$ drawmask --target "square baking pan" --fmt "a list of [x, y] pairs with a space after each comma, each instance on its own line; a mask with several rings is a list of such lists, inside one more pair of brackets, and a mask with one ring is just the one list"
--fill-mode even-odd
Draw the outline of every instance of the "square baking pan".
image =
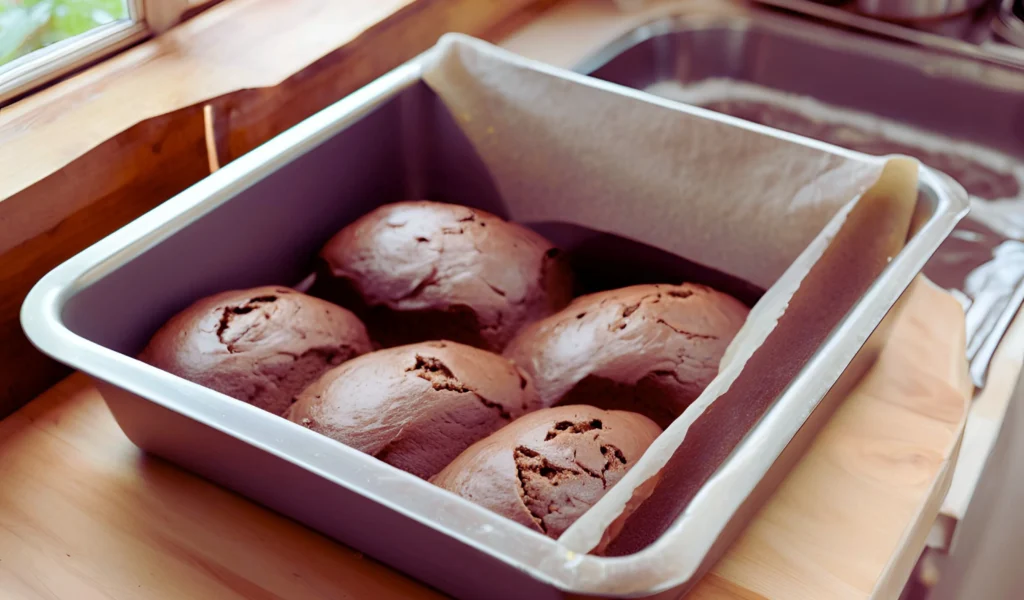
[[[959, 180], [971, 196], [972, 211], [923, 270], [934, 283], [954, 292], [965, 306], [968, 361], [975, 386], [983, 388], [991, 356], [1024, 299], [1024, 215], [1024, 193], [1024, 138], [1018, 131], [1024, 108], [1024, 72], [903, 45], [752, 7], [743, 15], [673, 15], [648, 22], [609, 43], [578, 65], [577, 70], [603, 80], [680, 99], [799, 134], [873, 153], [897, 152], [913, 155]], [[763, 115], [764, 107], [784, 108], [783, 114]]]
[[[681, 594], [710, 567], [789, 468], [884, 340], [885, 320], [924, 263], [966, 211], [966, 195], [950, 178], [926, 168], [921, 169], [913, 222], [905, 245], [854, 298], [801, 360], [776, 371], [789, 374], [762, 393], [763, 412], [749, 413], [738, 442], [652, 545], [623, 556], [593, 556], [536, 533], [359, 452], [248, 405], [156, 369], [133, 358], [161, 323], [200, 296], [271, 282], [299, 282], [309, 273], [310, 259], [333, 232], [382, 203], [420, 197], [441, 199], [503, 213], [504, 199], [470, 140], [422, 76], [427, 55], [413, 60], [247, 154], [58, 267], [39, 282], [25, 301], [21, 318], [27, 335], [42, 351], [92, 376], [121, 428], [135, 444], [366, 553], [449, 594], [463, 598], [560, 598], [575, 594], [641, 597]], [[638, 102], [656, 102], [640, 93], [538, 65], [550, 75]], [[730, 127], [746, 127], [728, 118], [662, 102], [661, 108]], [[749, 131], [849, 157], [847, 151], [754, 126]]]

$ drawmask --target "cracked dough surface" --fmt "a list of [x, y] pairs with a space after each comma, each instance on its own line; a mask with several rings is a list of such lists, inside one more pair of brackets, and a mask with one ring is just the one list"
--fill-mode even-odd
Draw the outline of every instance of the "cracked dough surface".
[[281, 286], [265, 286], [251, 289], [225, 292], [202, 299], [175, 316], [160, 328], [140, 355], [140, 359], [159, 368], [276, 414], [281, 414], [290, 404], [294, 396], [327, 370], [353, 357], [371, 351], [371, 345], [364, 326], [349, 310]]
[[354, 310], [366, 321], [373, 338], [387, 346], [429, 339], [448, 339], [499, 352], [523, 325], [556, 312], [570, 302], [572, 288], [571, 272], [560, 251], [537, 233], [475, 208], [425, 201], [408, 201], [381, 206], [341, 230], [320, 251], [327, 268], [322, 281], [318, 281], [318, 293]]
[[545, 405], [582, 403], [643, 413], [665, 427], [695, 399], [718, 373], [720, 361], [727, 347], [746, 319], [749, 309], [736, 299], [702, 285], [685, 283], [680, 285], [650, 284], [632, 286], [580, 297], [563, 310], [524, 329], [509, 345], [504, 353], [531, 377]]
[[656, 424], [642, 415], [621, 411], [606, 411], [591, 406], [577, 405], [544, 409], [525, 416], [469, 448], [431, 480], [434, 484], [553, 538], [557, 538], [626, 473], [661, 432]]
[[432, 477], [472, 444], [540, 405], [535, 389], [519, 370], [500, 355], [454, 342], [439, 341], [415, 344], [371, 352], [331, 370], [303, 392], [285, 415], [290, 420], [422, 478]]

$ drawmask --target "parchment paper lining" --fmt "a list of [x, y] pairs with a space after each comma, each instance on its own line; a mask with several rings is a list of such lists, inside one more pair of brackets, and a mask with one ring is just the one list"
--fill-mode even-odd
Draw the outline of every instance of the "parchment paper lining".
[[606, 529], [615, 521], [636, 485], [658, 472], [683, 440], [690, 425], [734, 382], [748, 359], [771, 332], [808, 271], [820, 257], [858, 199], [871, 185], [916, 190], [916, 176], [900, 169], [894, 181], [880, 182], [885, 161], [806, 141], [754, 125], [528, 61], [466, 36], [452, 34], [443, 38], [425, 67], [423, 78], [451, 112], [489, 170], [513, 220], [524, 222], [565, 222], [634, 239], [767, 288], [728, 351], [720, 373], [700, 398], [661, 436], [625, 478], [558, 540], [575, 552], [589, 552], [599, 544]]

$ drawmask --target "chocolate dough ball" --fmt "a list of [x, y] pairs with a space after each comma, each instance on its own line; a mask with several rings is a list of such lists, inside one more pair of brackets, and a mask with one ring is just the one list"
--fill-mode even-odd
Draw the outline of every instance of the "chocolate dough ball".
[[504, 352], [531, 377], [545, 405], [587, 403], [602, 407], [641, 412], [665, 428], [698, 396], [718, 373], [720, 361], [728, 345], [744, 323], [749, 310], [734, 298], [704, 286], [691, 284], [673, 285], [654, 284], [633, 286], [580, 297], [564, 310], [524, 329]]
[[422, 478], [433, 476], [469, 446], [529, 411], [539, 408], [539, 399], [533, 386], [510, 362], [499, 355], [458, 343], [440, 341], [422, 343], [376, 351], [348, 362], [328, 372], [301, 394], [285, 416], [292, 421]]
[[315, 293], [354, 310], [366, 322], [372, 337], [386, 347], [434, 339], [447, 339], [499, 352], [522, 326], [563, 308], [571, 300], [572, 284], [568, 264], [558, 249], [538, 234], [483, 211], [455, 205], [421, 201], [388, 204], [373, 211], [341, 230], [321, 249], [322, 266]]
[[371, 350], [371, 344], [363, 325], [351, 312], [333, 304], [284, 287], [269, 286], [225, 292], [200, 300], [174, 317], [158, 330], [140, 356], [146, 363], [279, 415], [289, 406], [294, 396], [331, 367]]
[[[543, 409], [521, 418], [469, 448], [430, 481], [434, 484], [548, 536], [557, 538], [612, 487], [635, 464], [661, 431], [655, 423], [640, 414], [620, 411], [606, 411], [590, 406], [576, 405]], [[634, 497], [631, 507], [638, 506], [643, 498]], [[647, 496], [653, 489], [653, 483], [645, 488]]]

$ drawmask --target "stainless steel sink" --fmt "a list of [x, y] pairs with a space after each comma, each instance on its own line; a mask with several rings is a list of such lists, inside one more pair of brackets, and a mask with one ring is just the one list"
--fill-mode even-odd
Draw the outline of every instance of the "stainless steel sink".
[[993, 352], [1024, 296], [1024, 71], [937, 53], [757, 9], [746, 16], [668, 17], [649, 23], [612, 42], [576, 68], [595, 77], [873, 154], [907, 153], [957, 178], [972, 194], [972, 215], [930, 261], [924, 272], [937, 283], [953, 291], [967, 308], [968, 347], [972, 376], [980, 388]]

